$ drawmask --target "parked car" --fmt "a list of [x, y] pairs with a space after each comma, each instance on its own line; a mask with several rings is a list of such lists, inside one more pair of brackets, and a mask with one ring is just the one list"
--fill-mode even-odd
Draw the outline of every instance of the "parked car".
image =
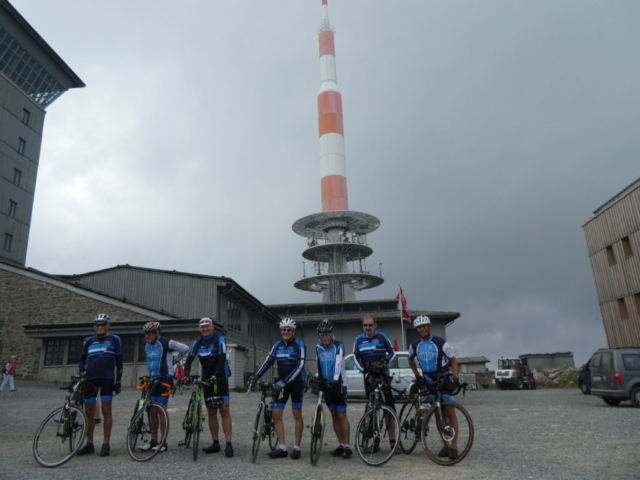
[[581, 390], [583, 394], [587, 395], [591, 393], [592, 384], [591, 375], [591, 371], [590, 367], [591, 363], [591, 358], [582, 368], [579, 373], [578, 380], [578, 385]]
[[591, 393], [600, 397], [609, 405], [618, 405], [622, 401], [630, 400], [635, 407], [640, 407], [640, 347], [634, 348], [602, 349], [596, 351], [592, 357], [590, 367], [592, 384]]

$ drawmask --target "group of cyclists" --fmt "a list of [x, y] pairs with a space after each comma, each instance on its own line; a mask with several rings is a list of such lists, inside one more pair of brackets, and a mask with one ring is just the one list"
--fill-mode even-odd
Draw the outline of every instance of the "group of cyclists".
[[[186, 358], [184, 373], [188, 379], [195, 358], [199, 359], [204, 379], [214, 379], [209, 386], [204, 387], [204, 397], [207, 410], [209, 427], [213, 443], [202, 450], [207, 454], [222, 451], [219, 439], [219, 423], [221, 423], [226, 442], [224, 450], [226, 457], [234, 457], [232, 441], [232, 422], [229, 404], [229, 378], [231, 374], [227, 359], [225, 338], [216, 333], [213, 321], [209, 318], [201, 318], [198, 326], [201, 337], [189, 346], [162, 336], [160, 322], [154, 321], [144, 324], [145, 352], [150, 376], [160, 378], [163, 383], [171, 387], [160, 386], [152, 394], [151, 400], [167, 407], [168, 396], [164, 396], [173, 385], [174, 365]], [[256, 374], [249, 379], [248, 385], [265, 375], [275, 363], [277, 369], [276, 394], [271, 412], [279, 446], [267, 454], [272, 458], [300, 459], [303, 430], [302, 406], [306, 376], [306, 345], [295, 337], [296, 321], [290, 318], [283, 318], [279, 325], [282, 338], [274, 344]], [[99, 455], [107, 457], [110, 453], [109, 443], [112, 425], [112, 396], [120, 393], [123, 368], [121, 339], [117, 336], [109, 334], [110, 316], [101, 313], [94, 317], [95, 335], [86, 339], [83, 344], [79, 370], [86, 380], [84, 393], [87, 422], [86, 443], [77, 454], [84, 455], [95, 453], [94, 438], [94, 416], [98, 391], [101, 395], [103, 418], [103, 442]], [[331, 453], [334, 457], [350, 458], [353, 454], [350, 444], [350, 427], [347, 415], [347, 380], [345, 366], [345, 345], [334, 337], [332, 324], [324, 319], [317, 327], [319, 342], [316, 346], [316, 361], [317, 375], [324, 389], [324, 397], [332, 418], [333, 427], [339, 444]], [[448, 366], [456, 379], [458, 372], [458, 364], [452, 349], [444, 339], [430, 334], [430, 317], [420, 315], [412, 321], [419, 336], [409, 347], [409, 363], [417, 382], [431, 392], [434, 373]], [[367, 399], [372, 394], [375, 376], [388, 375], [388, 366], [395, 357], [395, 352], [388, 337], [377, 329], [376, 319], [370, 314], [362, 318], [363, 333], [354, 340], [353, 350], [355, 365], [364, 377]], [[165, 432], [165, 416], [159, 414], [151, 417], [152, 441], [139, 448], [167, 451], [168, 445], [158, 443], [158, 430]], [[290, 398], [295, 423], [293, 449], [288, 451], [282, 418], [284, 409]], [[456, 444], [441, 450], [440, 456], [454, 459], [458, 457]], [[395, 409], [390, 387], [383, 387], [382, 396], [386, 404]], [[392, 444], [398, 433], [389, 431]], [[445, 396], [443, 400], [454, 401], [453, 397]], [[454, 422], [456, 415], [447, 413]]]

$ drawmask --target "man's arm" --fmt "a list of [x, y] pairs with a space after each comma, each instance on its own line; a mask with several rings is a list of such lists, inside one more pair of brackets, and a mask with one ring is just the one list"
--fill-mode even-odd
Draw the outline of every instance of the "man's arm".
[[344, 366], [344, 345], [342, 342], [337, 349], [336, 354], [334, 365], [333, 380], [336, 381], [341, 381], [346, 382], [346, 378], [342, 380], [341, 376]]
[[363, 367], [360, 353], [358, 344], [357, 343], [357, 338], [359, 337], [355, 337], [353, 349], [354, 361], [356, 367], [361, 373], [365, 373], [365, 368]]
[[459, 365], [456, 357], [455, 356], [450, 359], [450, 364], [453, 374], [453, 375], [458, 376], [459, 372]]
[[396, 354], [391, 343], [389, 339], [386, 335], [383, 335], [386, 346], [386, 357], [385, 361], [387, 365], [391, 363], [396, 356]]
[[298, 340], [299, 349], [300, 349], [298, 365], [296, 367], [284, 380], [285, 384], [290, 382], [298, 376], [303, 369], [305, 364], [306, 358], [306, 349], [305, 344]]
[[190, 351], [190, 347], [177, 341], [171, 340], [168, 343], [169, 351], [177, 351], [178, 355], [173, 359], [173, 364], [179, 363]]
[[412, 357], [409, 357], [408, 360], [409, 365], [416, 379], [417, 382], [420, 377], [420, 375], [418, 371], [416, 362], [415, 361]]
[[191, 366], [196, 357], [196, 348], [197, 340], [193, 342], [193, 343], [184, 366], [184, 374], [187, 378], [190, 374], [190, 372]]
[[225, 378], [225, 367], [227, 362], [226, 353], [226, 342], [224, 337], [219, 337], [219, 349], [218, 362], [216, 371], [215, 375], [217, 379]]
[[262, 377], [266, 372], [273, 364], [275, 360], [275, 350], [277, 343], [272, 347], [272, 348], [259, 370], [256, 374], [256, 379]]

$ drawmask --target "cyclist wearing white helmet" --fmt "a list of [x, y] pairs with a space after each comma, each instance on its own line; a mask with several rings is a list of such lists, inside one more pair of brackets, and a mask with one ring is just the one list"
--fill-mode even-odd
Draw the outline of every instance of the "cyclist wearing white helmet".
[[344, 359], [345, 355], [344, 344], [333, 337], [333, 327], [328, 320], [324, 320], [318, 325], [317, 330], [320, 341], [316, 346], [317, 369], [319, 378], [327, 381], [325, 388], [325, 400], [332, 417], [334, 430], [339, 443], [338, 447], [331, 452], [332, 456], [348, 459], [353, 454], [349, 444], [350, 428], [347, 416], [347, 397], [346, 372]]
[[[430, 384], [435, 380], [429, 375], [449, 366], [455, 378], [459, 371], [458, 362], [450, 345], [442, 338], [432, 335], [430, 331], [431, 322], [429, 316], [419, 315], [414, 320], [414, 325], [420, 337], [413, 341], [410, 346], [408, 362], [418, 383], [426, 383], [428, 391]], [[453, 440], [450, 447], [444, 446], [439, 453], [439, 457], [447, 457], [452, 460], [458, 458], [457, 439]], [[448, 407], [444, 409], [455, 432], [458, 430], [457, 419], [452, 407]], [[441, 399], [445, 402], [455, 402], [454, 397], [444, 394]], [[423, 376], [419, 375], [415, 359], [417, 356]], [[434, 402], [434, 395], [428, 395], [428, 402]]]
[[275, 343], [255, 377], [250, 378], [250, 382], [264, 375], [273, 364], [277, 362], [277, 370], [280, 380], [275, 384], [278, 391], [273, 407], [272, 416], [280, 447], [269, 453], [270, 458], [282, 458], [288, 456], [284, 427], [282, 420], [283, 410], [289, 398], [292, 398], [292, 411], [295, 421], [295, 444], [291, 455], [291, 459], [299, 459], [301, 454], [300, 447], [304, 426], [301, 410], [305, 377], [304, 365], [306, 357], [306, 348], [303, 342], [294, 338], [296, 325], [295, 321], [290, 318], [283, 318], [280, 323], [281, 340]]
[[103, 438], [103, 443], [100, 456], [107, 456], [111, 453], [109, 444], [112, 425], [112, 397], [121, 391], [120, 384], [123, 370], [122, 355], [122, 342], [118, 336], [108, 334], [110, 323], [110, 317], [106, 314], [99, 314], [94, 317], [93, 323], [96, 335], [86, 338], [83, 344], [79, 369], [87, 380], [85, 384], [85, 406], [87, 417], [87, 423], [86, 444], [79, 450], [78, 455], [91, 454], [95, 452], [93, 441], [96, 408], [97, 392], [100, 391], [104, 419]]

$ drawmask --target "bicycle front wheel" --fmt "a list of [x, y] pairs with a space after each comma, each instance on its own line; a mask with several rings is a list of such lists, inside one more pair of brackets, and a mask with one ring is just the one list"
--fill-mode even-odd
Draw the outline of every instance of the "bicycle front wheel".
[[87, 420], [83, 410], [74, 405], [60, 407], [49, 414], [38, 429], [34, 438], [33, 447], [34, 458], [41, 466], [49, 468], [60, 466], [72, 458], [77, 452], [84, 442]]
[[[166, 441], [169, 429], [169, 418], [165, 409], [158, 403], [150, 402], [144, 408], [139, 410], [133, 418], [128, 429], [126, 442], [127, 446], [127, 451], [132, 459], [139, 462], [144, 462], [149, 460], [156, 456], [160, 451], [161, 447]], [[152, 420], [157, 432], [157, 445], [152, 445]], [[161, 425], [166, 425], [164, 432], [162, 432]]]
[[474, 427], [470, 416], [464, 407], [454, 402], [442, 402], [442, 408], [445, 418], [441, 419], [436, 405], [428, 412], [422, 424], [421, 431], [422, 444], [426, 454], [431, 460], [440, 465], [449, 466], [456, 464], [466, 457], [470, 450], [474, 439]]
[[418, 423], [418, 406], [416, 401], [404, 404], [401, 410], [399, 419], [400, 425], [400, 433], [398, 434], [399, 444], [402, 453], [407, 454], [412, 453], [416, 446], [420, 441], [420, 426]]
[[265, 435], [268, 439], [271, 450], [272, 452], [279, 446], [274, 424], [271, 415], [271, 410], [265, 410], [265, 422], [264, 427]]
[[251, 459], [252, 463], [255, 463], [259, 450], [260, 444], [262, 437], [262, 433], [264, 421], [264, 404], [261, 403], [258, 408], [254, 423], [252, 440], [253, 440], [252, 446]]
[[322, 405], [318, 405], [312, 421], [311, 430], [311, 437], [310, 456], [312, 465], [316, 465], [319, 459], [323, 442], [325, 424], [324, 423], [324, 414]]
[[196, 407], [194, 408], [193, 425], [193, 435], [192, 439], [193, 445], [193, 460], [196, 461], [198, 456], [199, 441], [200, 433], [202, 429], [202, 403], [198, 401]]
[[394, 454], [397, 447], [396, 439], [400, 432], [398, 419], [395, 411], [386, 405], [383, 405], [367, 410], [358, 424], [356, 431], [356, 447], [359, 455], [363, 462], [371, 466], [381, 466], [388, 462]]

